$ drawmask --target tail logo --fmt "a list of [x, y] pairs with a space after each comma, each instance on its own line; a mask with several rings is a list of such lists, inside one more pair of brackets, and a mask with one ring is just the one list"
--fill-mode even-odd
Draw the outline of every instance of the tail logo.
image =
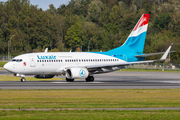
[[133, 30], [134, 31], [135, 31], [139, 28], [147, 24], [148, 24], [149, 16], [149, 14], [144, 14], [139, 21]]

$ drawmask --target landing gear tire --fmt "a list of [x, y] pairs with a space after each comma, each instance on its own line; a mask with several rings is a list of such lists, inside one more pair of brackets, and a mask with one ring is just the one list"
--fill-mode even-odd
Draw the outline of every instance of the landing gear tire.
[[89, 76], [86, 78], [86, 82], [93, 82], [94, 81], [94, 77], [93, 76]]
[[21, 78], [21, 82], [25, 82], [27, 80], [25, 78]]
[[74, 79], [70, 79], [66, 78], [66, 81], [69, 82], [74, 82]]

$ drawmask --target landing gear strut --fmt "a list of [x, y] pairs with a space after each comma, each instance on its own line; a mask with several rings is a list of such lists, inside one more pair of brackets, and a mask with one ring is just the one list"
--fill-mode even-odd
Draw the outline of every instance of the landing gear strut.
[[25, 82], [26, 80], [23, 76], [21, 79], [21, 82]]
[[93, 82], [94, 81], [94, 77], [93, 76], [89, 76], [86, 78], [86, 82]]
[[74, 82], [74, 79], [68, 79], [66, 76], [66, 81], [69, 82]]

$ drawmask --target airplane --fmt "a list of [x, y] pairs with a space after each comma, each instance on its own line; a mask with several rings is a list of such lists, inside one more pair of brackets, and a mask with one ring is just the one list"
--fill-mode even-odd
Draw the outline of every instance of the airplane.
[[[3, 66], [6, 70], [12, 73], [16, 76], [21, 77], [21, 82], [26, 82], [25, 75], [34, 75], [35, 78], [52, 78], [56, 75], [62, 75], [62, 74], [66, 76], [66, 82], [72, 82], [76, 79], [84, 79], [88, 82], [94, 82], [94, 74], [97, 74], [111, 72], [122, 69], [124, 69], [131, 65], [141, 63], [149, 63], [157, 61], [164, 61], [170, 51], [172, 44], [169, 47], [165, 52], [148, 54], [144, 54], [143, 52], [145, 41], [148, 26], [149, 18], [149, 14], [143, 14], [126, 40], [123, 45], [114, 49], [110, 50], [106, 52], [48, 52], [48, 49], [45, 50], [45, 52], [35, 53], [29, 53], [20, 55], [15, 57], [10, 61]], [[146, 56], [156, 55], [159, 54], [164, 54], [159, 60], [150, 60], [144, 61]]]

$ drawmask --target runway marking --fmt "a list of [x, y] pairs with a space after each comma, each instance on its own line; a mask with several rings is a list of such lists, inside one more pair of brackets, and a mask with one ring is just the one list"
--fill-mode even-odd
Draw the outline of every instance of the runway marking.
[[[51, 83], [56, 83], [57, 84], [77, 83], [77, 82], [51, 82]], [[104, 83], [104, 82], [84, 82], [83, 80], [81, 83], [89, 83], [90, 84], [90, 83], [96, 84], [96, 83]], [[78, 83], [79, 83], [79, 82]]]
[[180, 84], [180, 81], [162, 81], [160, 82], [169, 83], [176, 83]]
[[69, 83], [73, 83], [71, 82], [50, 82], [52, 83], [56, 83], [61, 84], [66, 83], [64, 84]]

